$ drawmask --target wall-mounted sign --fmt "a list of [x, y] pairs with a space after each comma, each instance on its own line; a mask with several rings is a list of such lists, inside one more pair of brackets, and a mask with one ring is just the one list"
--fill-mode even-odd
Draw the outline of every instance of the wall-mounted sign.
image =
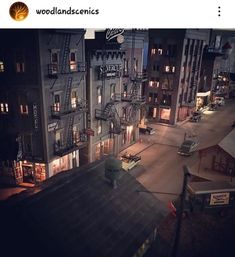
[[34, 122], [33, 120], [34, 125], [34, 129], [37, 131], [39, 127], [38, 111], [38, 108], [36, 103], [34, 103], [33, 106], [33, 116]]
[[109, 78], [116, 77], [120, 77], [121, 75], [122, 66], [119, 64], [111, 64], [113, 65], [109, 65], [99, 66], [99, 77], [104, 77]]
[[53, 122], [55, 123], [48, 124], [48, 132], [54, 131], [54, 130], [58, 128], [58, 123], [57, 122]]
[[211, 194], [210, 203], [210, 205], [228, 205], [229, 203], [230, 194], [227, 192], [223, 192], [225, 193], [215, 193]]
[[123, 34], [124, 30], [125, 29], [107, 29], [106, 34], [106, 40], [109, 41], [113, 39], [113, 38], [117, 38], [118, 43], [123, 43], [124, 39], [123, 35], [122, 37], [119, 36]]
[[92, 136], [94, 136], [94, 130], [90, 129], [92, 128], [87, 128], [85, 131], [86, 134]]

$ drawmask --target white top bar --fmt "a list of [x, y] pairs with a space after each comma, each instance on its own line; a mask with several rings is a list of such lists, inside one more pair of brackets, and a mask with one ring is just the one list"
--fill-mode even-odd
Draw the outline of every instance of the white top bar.
[[[0, 28], [95, 28], [105, 28], [109, 27], [116, 28], [122, 27], [123, 28], [226, 28], [235, 29], [235, 24], [234, 13], [235, 1], [229, 0], [218, 1], [212, 0], [177, 0], [179, 1], [172, 0], [164, 1], [150, 0], [144, 1], [120, 0], [116, 1], [98, 0], [76, 1], [78, 0], [52, 0], [48, 1], [24, 0], [18, 0], [23, 2], [28, 6], [29, 12], [27, 18], [22, 21], [15, 21], [9, 14], [9, 8], [15, 2], [11, 0], [1, 0], [0, 5]], [[63, 10], [68, 13], [79, 12], [85, 8], [89, 14], [58, 14]], [[41, 11], [41, 15], [36, 13]]]

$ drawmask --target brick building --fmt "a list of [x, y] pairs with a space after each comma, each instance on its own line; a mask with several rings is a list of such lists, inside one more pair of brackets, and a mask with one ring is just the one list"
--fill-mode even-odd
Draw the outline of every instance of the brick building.
[[147, 68], [149, 81], [145, 89], [148, 106], [148, 119], [154, 122], [159, 122], [173, 124], [186, 119], [196, 107], [196, 96], [198, 88], [201, 64], [203, 50], [208, 36], [208, 30], [188, 29], [149, 29], [149, 45], [148, 64]]
[[0, 54], [0, 81], [1, 85], [0, 94], [0, 129], [1, 141], [0, 152], [1, 178], [2, 182], [18, 184], [24, 182], [37, 183], [63, 170], [67, 170], [87, 162], [87, 135], [85, 134], [86, 118], [85, 61], [84, 30], [30, 30], [24, 30], [7, 30], [1, 31]]

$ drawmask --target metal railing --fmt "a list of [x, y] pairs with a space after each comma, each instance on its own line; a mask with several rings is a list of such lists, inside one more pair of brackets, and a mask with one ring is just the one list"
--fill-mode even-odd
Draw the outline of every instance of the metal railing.
[[[67, 72], [65, 73], [81, 72], [85, 72], [86, 70], [86, 66], [84, 62], [76, 62], [72, 63], [72, 62], [67, 64]], [[54, 77], [59, 75], [60, 73], [61, 75], [61, 65], [60, 65], [56, 63], [50, 63], [52, 64], [48, 64], [48, 74], [49, 78], [50, 76]]]
[[61, 142], [59, 141], [54, 143], [54, 154], [61, 156], [68, 153], [73, 151], [77, 149], [82, 145], [88, 141], [88, 138], [86, 133], [82, 132], [78, 132], [75, 137], [73, 135], [71, 142], [73, 143], [68, 143], [69, 141], [68, 139], [67, 142]]
[[55, 118], [63, 116], [69, 114], [75, 113], [75, 114], [79, 113], [83, 113], [87, 112], [88, 108], [87, 109], [87, 104], [85, 100], [80, 100], [82, 101], [77, 101], [76, 103], [67, 105], [68, 106], [63, 105], [59, 105], [55, 104], [51, 106], [51, 113], [52, 117], [56, 117]]

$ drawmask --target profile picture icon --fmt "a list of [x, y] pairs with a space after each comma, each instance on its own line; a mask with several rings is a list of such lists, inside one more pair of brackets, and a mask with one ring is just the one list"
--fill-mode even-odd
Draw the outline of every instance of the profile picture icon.
[[22, 2], [16, 2], [14, 3], [10, 6], [9, 13], [12, 18], [16, 21], [22, 21], [28, 16], [29, 10], [26, 4]]

